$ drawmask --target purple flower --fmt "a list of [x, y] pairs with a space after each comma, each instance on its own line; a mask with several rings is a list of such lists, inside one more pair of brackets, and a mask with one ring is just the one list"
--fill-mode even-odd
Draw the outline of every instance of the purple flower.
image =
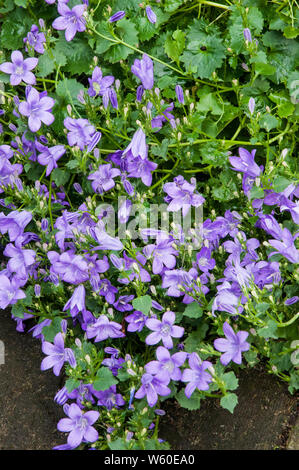
[[4, 234], [8, 231], [10, 241], [15, 241], [18, 237], [22, 235], [24, 231], [24, 229], [29, 223], [32, 219], [32, 214], [27, 211], [12, 211], [6, 216], [2, 213], [0, 213], [0, 233]]
[[202, 362], [197, 353], [194, 352], [189, 355], [188, 363], [189, 362], [190, 369], [184, 369], [181, 380], [184, 382], [189, 382], [185, 390], [185, 394], [189, 399], [197, 387], [198, 391], [199, 390], [207, 391], [209, 388], [209, 384], [212, 380], [212, 376], [208, 372], [204, 371], [212, 366], [211, 362], [207, 361]]
[[243, 31], [244, 39], [248, 41], [248, 42], [252, 42], [252, 38], [251, 33], [249, 28], [245, 28]]
[[60, 255], [57, 252], [51, 251], [48, 252], [48, 257], [52, 264], [51, 268], [51, 272], [59, 276], [62, 280], [71, 284], [80, 284], [84, 282], [89, 279], [88, 266], [87, 262], [79, 255], [75, 255], [73, 251], [69, 250]]
[[299, 301], [299, 297], [297, 296], [295, 296], [291, 298], [285, 300], [284, 304], [287, 306], [297, 303]]
[[[90, 146], [93, 142], [94, 135], [97, 139], [98, 142], [98, 137], [101, 137], [101, 134], [96, 132], [95, 127], [86, 119], [78, 118], [80, 119], [73, 119], [68, 117], [64, 119], [64, 126], [71, 132], [68, 132], [67, 137], [68, 143], [71, 147], [77, 145], [81, 151], [85, 150], [85, 147]], [[91, 151], [90, 147], [88, 150]]]
[[120, 296], [117, 301], [113, 305], [117, 310], [122, 312], [134, 310], [131, 304], [128, 302], [130, 302], [134, 299], [134, 295], [122, 295], [124, 296]]
[[102, 391], [100, 391], [96, 392], [96, 396], [98, 399], [97, 405], [101, 406], [105, 406], [108, 410], [110, 410], [115, 407], [115, 408], [119, 408], [119, 407], [124, 405], [126, 403], [125, 402], [121, 394], [117, 394], [116, 391], [116, 385], [112, 385], [109, 389]]
[[171, 356], [169, 350], [161, 346], [159, 346], [156, 351], [156, 356], [158, 360], [149, 362], [145, 366], [146, 372], [147, 372], [153, 375], [160, 374], [158, 375], [168, 376], [168, 380], [181, 380], [182, 373], [179, 368], [183, 365], [187, 357], [187, 352], [180, 352], [176, 353]]
[[146, 321], [146, 325], [149, 329], [153, 331], [146, 339], [146, 345], [154, 345], [158, 343], [162, 340], [164, 346], [169, 349], [173, 349], [173, 344], [172, 337], [179, 338], [183, 336], [184, 332], [184, 328], [179, 326], [174, 326], [175, 318], [175, 313], [171, 311], [166, 311], [162, 317], [162, 321], [154, 318], [150, 318]]
[[176, 85], [175, 89], [177, 98], [179, 102], [179, 103], [184, 104], [184, 96], [182, 87], [180, 85]]
[[153, 10], [152, 10], [150, 6], [147, 6], [146, 9], [146, 14], [149, 21], [153, 24], [155, 24], [157, 20], [157, 17]]
[[139, 157], [144, 160], [147, 159], [148, 149], [148, 145], [146, 145], [146, 136], [142, 129], [140, 127], [134, 134], [132, 140], [125, 150], [124, 149], [123, 155], [125, 155], [129, 152], [130, 152], [130, 156], [135, 157]]
[[152, 173], [158, 166], [159, 165], [146, 159], [142, 159], [140, 156], [129, 161], [127, 167], [129, 175], [128, 176], [130, 177], [141, 178], [142, 181], [146, 186], [150, 186], [152, 183]]
[[28, 58], [24, 60], [21, 51], [12, 51], [11, 58], [12, 62], [5, 62], [0, 65], [0, 70], [5, 73], [10, 75], [10, 84], [13, 86], [19, 85], [23, 79], [26, 84], [32, 85], [36, 83], [35, 75], [30, 71], [35, 68], [38, 62], [38, 58]]
[[13, 279], [11, 280], [4, 274], [0, 274], [0, 308], [5, 309], [9, 305], [15, 304], [17, 301], [26, 297], [26, 295], [19, 287], [17, 280]]
[[233, 167], [233, 170], [244, 173], [248, 176], [255, 178], [261, 174], [261, 170], [259, 166], [255, 163], [254, 159], [256, 151], [257, 150], [253, 150], [250, 154], [245, 148], [239, 148], [239, 157], [233, 156], [228, 158]]
[[103, 77], [100, 67], [96, 66], [93, 71], [91, 80], [89, 77], [89, 83], [90, 87], [88, 91], [88, 94], [92, 97], [99, 95], [102, 96], [107, 92], [114, 81], [114, 77], [113, 76], [109, 76]]
[[154, 84], [153, 63], [151, 59], [145, 54], [143, 54], [143, 56], [141, 60], [137, 59], [135, 59], [134, 63], [131, 68], [132, 73], [138, 77], [141, 81], [144, 89], [152, 89]]
[[73, 295], [72, 296], [65, 305], [63, 309], [63, 311], [70, 309], [71, 316], [74, 317], [80, 312], [84, 311], [86, 309], [85, 306], [85, 289], [83, 285], [79, 285], [74, 291]]
[[132, 203], [130, 200], [126, 199], [122, 204], [119, 209], [118, 212], [118, 218], [121, 224], [125, 224], [128, 220], [129, 219], [132, 207]]
[[142, 85], [139, 85], [136, 91], [136, 99], [139, 103], [140, 102], [142, 101], [142, 97], [144, 93], [144, 89]]
[[254, 98], [251, 97], [249, 100], [248, 106], [251, 116], [254, 112], [255, 106], [255, 102]]
[[86, 9], [86, 5], [83, 4], [74, 6], [71, 10], [65, 3], [58, 2], [58, 11], [61, 16], [55, 19], [52, 25], [54, 29], [61, 30], [65, 30], [65, 35], [66, 41], [70, 41], [73, 39], [77, 32], [81, 32], [85, 31], [86, 27], [86, 23], [85, 18], [82, 16]]
[[120, 331], [122, 327], [121, 325], [115, 322], [109, 320], [107, 316], [101, 315], [94, 324], [88, 325], [86, 333], [88, 339], [95, 338], [95, 342], [103, 341], [108, 338], [118, 338], [126, 336]]
[[294, 244], [294, 239], [295, 241], [296, 236], [293, 237], [290, 231], [285, 227], [282, 232], [281, 241], [271, 239], [268, 243], [278, 251], [271, 252], [269, 256], [272, 256], [278, 253], [282, 255], [286, 258], [292, 263], [299, 263], [299, 250], [297, 250]]
[[166, 192], [168, 196], [164, 198], [165, 202], [169, 203], [167, 210], [176, 212], [182, 209], [183, 218], [185, 217], [189, 211], [190, 207], [193, 206], [198, 207], [202, 205], [205, 200], [200, 194], [194, 193], [196, 186], [196, 182], [189, 183], [180, 175], [175, 178], [173, 182], [168, 183], [164, 184], [163, 188], [164, 192]]
[[162, 272], [164, 266], [169, 269], [173, 269], [176, 264], [176, 255], [178, 255], [178, 251], [173, 248], [173, 240], [166, 239], [161, 241], [156, 245], [149, 245], [144, 249], [144, 253], [148, 255], [153, 255], [153, 273], [158, 274]]
[[46, 175], [47, 176], [49, 176], [53, 169], [58, 167], [57, 162], [65, 153], [66, 151], [64, 146], [62, 145], [57, 145], [53, 147], [49, 148], [37, 142], [36, 147], [39, 152], [43, 152], [38, 155], [37, 159], [40, 164], [44, 166], [47, 166]]
[[206, 273], [210, 272], [208, 271], [214, 268], [216, 264], [216, 261], [212, 258], [211, 257], [211, 249], [205, 247], [204, 246], [196, 256], [197, 266], [198, 264], [199, 269], [205, 273]]
[[65, 362], [69, 362], [72, 368], [76, 368], [76, 362], [74, 354], [71, 348], [64, 348], [64, 339], [61, 332], [55, 336], [54, 341], [54, 345], [46, 341], [42, 342], [42, 349], [43, 353], [47, 355], [43, 360], [41, 364], [41, 370], [47, 370], [53, 367], [53, 373], [58, 377]]
[[[46, 42], [46, 38], [44, 33], [39, 31], [38, 27], [36, 25], [32, 25], [30, 32], [29, 31], [27, 35], [23, 40], [23, 41], [26, 45], [27, 41], [29, 45], [30, 46], [38, 53], [43, 54], [44, 52], [44, 43]], [[27, 45], [25, 48], [26, 52], [28, 52]]]
[[40, 129], [42, 122], [47, 125], [51, 125], [54, 121], [54, 117], [51, 113], [52, 108], [56, 102], [53, 99], [47, 96], [47, 92], [43, 92], [39, 93], [35, 88], [28, 86], [26, 89], [26, 101], [22, 101], [19, 105], [19, 112], [23, 115], [29, 118], [28, 121], [29, 128], [32, 132], [36, 132]]
[[131, 314], [124, 318], [129, 324], [127, 328], [127, 331], [132, 332], [137, 332], [135, 331], [141, 332], [144, 327], [148, 318], [146, 315], [145, 315], [140, 311], [135, 311]]
[[7, 266], [11, 273], [16, 273], [22, 277], [26, 277], [27, 272], [27, 268], [34, 264], [35, 260], [35, 254], [34, 250], [25, 249], [24, 251], [20, 246], [15, 246], [9, 242], [6, 247], [3, 253], [5, 256], [10, 257], [10, 259], [7, 264]]
[[237, 333], [235, 333], [231, 326], [226, 322], [223, 325], [223, 331], [227, 339], [219, 338], [214, 341], [214, 345], [215, 349], [225, 353], [221, 355], [220, 362], [226, 366], [231, 360], [237, 364], [242, 364], [242, 357], [241, 353], [250, 349], [250, 344], [246, 340], [249, 334], [248, 332], [244, 331], [240, 331]]
[[82, 442], [93, 442], [97, 441], [98, 437], [98, 433], [92, 425], [99, 419], [100, 413], [96, 411], [88, 411], [84, 413], [77, 404], [73, 403], [68, 406], [65, 405], [64, 409], [66, 413], [69, 418], [64, 418], [59, 421], [57, 427], [59, 431], [64, 432], [68, 432], [70, 433], [67, 440], [67, 445], [72, 449], [77, 448]]
[[118, 21], [124, 18], [126, 14], [125, 11], [119, 11], [117, 12], [110, 17], [109, 20], [110, 23]]
[[155, 405], [158, 400], [158, 395], [165, 396], [170, 395], [171, 391], [167, 386], [169, 382], [167, 375], [166, 377], [160, 374], [153, 376], [149, 373], [145, 373], [140, 380], [142, 384], [135, 394], [135, 398], [140, 399], [146, 396], [149, 406], [152, 407]]
[[113, 168], [111, 164], [99, 165], [98, 170], [88, 176], [88, 180], [92, 180], [92, 187], [95, 192], [102, 194], [107, 191], [111, 190], [115, 185], [114, 178], [120, 175], [120, 170]]

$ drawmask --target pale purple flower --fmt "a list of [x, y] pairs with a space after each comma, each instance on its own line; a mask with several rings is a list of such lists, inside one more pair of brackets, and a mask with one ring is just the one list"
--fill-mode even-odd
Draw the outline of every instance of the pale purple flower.
[[56, 102], [53, 99], [47, 96], [47, 92], [43, 92], [39, 93], [35, 88], [28, 86], [26, 89], [26, 101], [22, 101], [19, 105], [19, 112], [24, 116], [28, 117], [28, 122], [29, 128], [32, 132], [36, 132], [40, 129], [42, 122], [48, 126], [52, 124], [54, 120], [54, 116], [51, 113], [52, 108]]
[[226, 321], [223, 325], [223, 331], [227, 339], [219, 338], [214, 341], [214, 345], [215, 349], [225, 353], [221, 355], [220, 362], [226, 366], [231, 360], [237, 364], [242, 364], [242, 352], [250, 350], [250, 344], [246, 340], [249, 334], [248, 332], [244, 331], [240, 331], [235, 333], [231, 326]]
[[96, 66], [93, 71], [91, 80], [89, 77], [89, 83], [90, 87], [88, 91], [88, 94], [92, 97], [99, 95], [102, 96], [107, 92], [114, 81], [114, 77], [112, 76], [105, 76], [104, 78], [101, 70], [100, 67]]
[[255, 163], [254, 159], [256, 151], [254, 149], [251, 153], [247, 150], [241, 147], [239, 149], [239, 157], [233, 156], [228, 158], [233, 167], [233, 170], [245, 173], [248, 176], [255, 178], [261, 174], [261, 170], [259, 166]]
[[284, 304], [288, 306], [296, 303], [299, 301], [299, 297], [297, 296], [293, 296], [295, 297], [292, 297], [288, 299], [285, 300]]
[[26, 297], [26, 295], [19, 287], [17, 280], [15, 279], [10, 280], [5, 274], [0, 274], [0, 309], [5, 309], [9, 305], [14, 305], [17, 301]]
[[128, 175], [129, 177], [140, 178], [145, 185], [149, 187], [152, 183], [152, 173], [158, 166], [159, 165], [146, 159], [142, 159], [140, 156], [128, 161], [127, 169], [129, 174]]
[[124, 318], [129, 324], [127, 328], [127, 331], [132, 332], [137, 332], [135, 331], [141, 332], [144, 327], [148, 318], [146, 315], [145, 315], [140, 311], [135, 311], [131, 314]]
[[255, 102], [254, 98], [251, 97], [249, 100], [248, 106], [251, 116], [254, 112], [255, 106]]
[[99, 419], [100, 413], [96, 411], [88, 411], [84, 413], [77, 404], [73, 403], [67, 407], [65, 404], [64, 410], [69, 418], [64, 418], [59, 421], [57, 427], [59, 431], [64, 432], [68, 432], [70, 433], [67, 440], [67, 444], [63, 447], [72, 449], [77, 448], [82, 442], [93, 442], [97, 441], [98, 437], [98, 433], [92, 425]]
[[138, 77], [141, 81], [144, 88], [145, 89], [152, 89], [154, 84], [153, 63], [151, 59], [145, 54], [143, 54], [143, 56], [141, 60], [137, 59], [135, 59], [134, 63], [131, 68], [132, 73]]
[[24, 229], [29, 223], [32, 219], [32, 214], [27, 211], [11, 211], [6, 217], [4, 213], [0, 213], [0, 233], [4, 234], [8, 232], [9, 237], [11, 241], [15, 241], [18, 237], [22, 235], [24, 231]]
[[144, 252], [147, 256], [151, 255], [153, 258], [153, 273], [158, 274], [162, 272], [164, 266], [169, 269], [173, 269], [176, 264], [176, 255], [178, 255], [178, 251], [173, 248], [173, 241], [168, 239], [158, 241], [157, 245], [147, 245], [144, 250]]
[[[30, 33], [29, 31], [27, 35], [23, 40], [23, 41], [26, 45], [27, 41], [29, 45], [30, 46], [37, 52], [41, 54], [43, 54], [45, 49], [44, 48], [44, 43], [46, 42], [46, 38], [44, 33], [43, 32], [39, 32], [38, 26], [34, 24], [31, 28]], [[25, 48], [26, 52], [28, 52], [27, 45]]]
[[94, 191], [101, 194], [112, 189], [115, 185], [114, 178], [120, 175], [120, 170], [113, 168], [111, 164], [99, 165], [98, 170], [88, 176], [88, 180], [92, 180], [91, 184]]
[[26, 277], [28, 269], [27, 268], [34, 264], [36, 255], [34, 250], [25, 249], [25, 250], [18, 246], [14, 246], [13, 244], [9, 243], [6, 247], [3, 253], [5, 256], [10, 257], [10, 259], [7, 264], [7, 267], [11, 273], [16, 273], [22, 277]]
[[120, 338], [126, 336], [121, 332], [122, 326], [116, 322], [110, 321], [106, 315], [101, 315], [94, 324], [88, 325], [86, 333], [88, 339], [95, 338], [95, 342], [103, 341], [108, 338]]
[[157, 16], [156, 15], [150, 6], [147, 6], [146, 9], [146, 14], [149, 21], [153, 24], [155, 24], [157, 20]]
[[49, 176], [53, 169], [58, 167], [57, 162], [65, 153], [66, 151], [65, 147], [62, 145], [57, 145], [53, 147], [49, 148], [45, 146], [38, 142], [36, 144], [37, 151], [42, 152], [38, 155], [37, 160], [41, 165], [46, 166], [47, 166], [46, 172], [46, 176]]
[[171, 311], [168, 311], [163, 314], [161, 321], [154, 318], [149, 318], [146, 322], [146, 326], [154, 332], [147, 336], [146, 341], [146, 345], [154, 345], [158, 343], [162, 340], [164, 346], [169, 349], [173, 349], [173, 342], [172, 337], [179, 338], [183, 336], [184, 332], [184, 328], [179, 326], [174, 325], [175, 319], [175, 313]]
[[79, 255], [75, 255], [73, 251], [70, 250], [65, 252], [60, 255], [54, 251], [49, 251], [47, 255], [52, 265], [50, 271], [55, 274], [59, 276], [62, 280], [71, 284], [81, 284], [89, 279], [88, 266], [87, 262]]
[[184, 104], [184, 95], [182, 87], [180, 85], [176, 85], [175, 89], [177, 98], [179, 102], [179, 103]]
[[112, 385], [111, 387], [106, 390], [96, 392], [96, 396], [98, 399], [97, 405], [106, 407], [108, 411], [113, 408], [117, 408], [117, 409], [125, 404], [125, 402], [121, 394], [116, 393], [116, 385]]
[[194, 192], [196, 188], [196, 182], [191, 179], [192, 183], [188, 182], [180, 175], [175, 178], [173, 182], [168, 183], [164, 184], [163, 189], [167, 194], [167, 195], [164, 199], [168, 204], [167, 210], [176, 212], [182, 209], [183, 218], [185, 217], [189, 211], [191, 206], [198, 207], [202, 205], [205, 200], [203, 196]]
[[171, 356], [169, 350], [161, 346], [159, 346], [156, 351], [157, 361], [152, 361], [146, 364], [145, 367], [146, 372], [155, 375], [160, 374], [164, 376], [168, 376], [168, 380], [181, 380], [182, 374], [180, 368], [184, 363], [187, 357], [187, 352], [177, 352]]
[[158, 395], [165, 396], [170, 395], [171, 391], [167, 386], [169, 382], [167, 375], [166, 377], [160, 374], [153, 376], [149, 373], [145, 373], [140, 380], [142, 384], [135, 394], [135, 398], [140, 399], [146, 396], [149, 406], [152, 407], [157, 403], [158, 399]]
[[148, 150], [148, 146], [146, 143], [146, 136], [142, 129], [140, 127], [134, 134], [132, 139], [130, 143], [124, 151], [122, 155], [126, 155], [129, 151], [131, 156], [135, 157], [139, 157], [144, 160], [147, 159]]
[[207, 273], [216, 266], [216, 261], [212, 258], [211, 257], [211, 249], [204, 246], [196, 256], [197, 266], [198, 264], [199, 269], [205, 273]]
[[124, 296], [120, 296], [114, 304], [113, 306], [119, 311], [124, 312], [133, 310], [133, 306], [129, 303], [134, 299], [134, 295], [122, 295]]
[[125, 11], [119, 11], [117, 12], [110, 17], [109, 20], [110, 23], [118, 21], [124, 18], [126, 14]]
[[119, 209], [118, 212], [118, 218], [121, 224], [125, 224], [128, 220], [129, 219], [132, 207], [132, 203], [130, 200], [126, 199], [122, 204]]
[[73, 39], [77, 32], [81, 32], [85, 31], [86, 27], [86, 21], [83, 15], [86, 9], [86, 5], [83, 4], [74, 6], [71, 10], [65, 3], [58, 2], [58, 11], [61, 16], [55, 19], [52, 25], [54, 29], [61, 30], [65, 30], [65, 37], [67, 41], [71, 41]]
[[184, 370], [182, 376], [181, 381], [185, 382], [189, 382], [185, 389], [185, 394], [189, 399], [193, 393], [196, 389], [206, 391], [209, 389], [209, 384], [212, 380], [212, 376], [205, 370], [212, 367], [212, 363], [208, 361], [201, 361], [197, 353], [193, 352], [189, 356], [188, 360], [190, 368]]
[[69, 362], [72, 368], [76, 368], [76, 360], [72, 349], [64, 347], [64, 340], [63, 336], [60, 331], [54, 338], [54, 344], [46, 341], [42, 342], [42, 349], [43, 353], [47, 355], [43, 360], [41, 364], [41, 370], [47, 370], [53, 367], [53, 373], [58, 377], [65, 362]]
[[64, 306], [63, 311], [70, 309], [71, 316], [74, 317], [80, 312], [84, 311], [86, 309], [85, 306], [85, 289], [83, 285], [79, 285], [74, 291], [73, 295], [71, 297]]
[[68, 143], [71, 147], [77, 145], [81, 151], [85, 150], [85, 146], [86, 147], [90, 145], [95, 134], [97, 135], [95, 127], [86, 119], [78, 118], [80, 119], [73, 119], [69, 117], [64, 119], [64, 126], [71, 132], [68, 132], [67, 137]]
[[252, 42], [252, 38], [251, 33], [249, 28], [245, 28], [243, 31], [244, 39], [249, 42], [251, 43]]
[[278, 253], [282, 255], [286, 258], [292, 263], [299, 263], [299, 250], [296, 249], [294, 242], [296, 236], [292, 236], [291, 232], [285, 227], [282, 232], [281, 241], [271, 239], [269, 242], [270, 245], [278, 251], [271, 252], [269, 256], [272, 256]]
[[5, 73], [10, 75], [10, 84], [13, 86], [19, 85], [22, 80], [26, 83], [33, 86], [36, 82], [35, 75], [30, 71], [37, 66], [38, 62], [38, 58], [30, 57], [32, 58], [23, 59], [23, 54], [19, 51], [12, 51], [11, 58], [12, 62], [5, 62], [0, 65], [0, 70]]

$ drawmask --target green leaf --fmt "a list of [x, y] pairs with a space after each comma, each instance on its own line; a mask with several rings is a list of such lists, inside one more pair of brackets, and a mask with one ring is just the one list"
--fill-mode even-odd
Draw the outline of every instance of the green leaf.
[[15, 5], [21, 7], [26, 8], [28, 5], [28, 0], [14, 0]]
[[72, 378], [68, 378], [70, 379], [67, 379], [65, 384], [66, 388], [69, 393], [73, 391], [75, 389], [80, 386], [80, 381], [76, 379]]
[[279, 126], [280, 122], [276, 117], [267, 113], [264, 113], [260, 118], [260, 126], [265, 129], [266, 129], [268, 133], [271, 130]]
[[176, 395], [176, 398], [178, 402], [181, 407], [190, 410], [196, 410], [200, 408], [200, 402], [201, 398], [196, 390], [189, 399], [187, 398], [183, 389]]
[[67, 183], [68, 179], [69, 181], [70, 174], [68, 171], [59, 169], [60, 168], [55, 168], [52, 172], [52, 178], [55, 183], [58, 187], [61, 186], [62, 186]]
[[93, 385], [94, 389], [98, 391], [102, 391], [106, 390], [112, 386], [113, 385], [117, 385], [118, 381], [113, 375], [109, 368], [105, 367], [101, 367], [97, 372], [95, 381], [94, 381]]
[[185, 350], [190, 353], [200, 349], [202, 340], [204, 339], [209, 327], [206, 323], [202, 323], [197, 329], [197, 330], [189, 334], [185, 342]]
[[83, 84], [82, 86], [77, 80], [73, 79], [65, 79], [60, 81], [59, 82], [56, 89], [56, 91], [57, 95], [64, 99], [66, 103], [72, 103], [79, 104], [77, 97], [79, 93], [82, 89], [84, 90]]
[[276, 339], [280, 336], [277, 335], [278, 331], [276, 322], [272, 320], [269, 320], [268, 325], [264, 327], [257, 329], [257, 334], [262, 337], [268, 339], [268, 338], [272, 338]]
[[268, 75], [272, 75], [274, 74], [276, 70], [275, 67], [269, 64], [260, 62], [256, 62], [255, 65], [255, 69], [257, 73], [267, 76]]
[[233, 371], [229, 371], [231, 372], [225, 373], [221, 376], [221, 380], [223, 380], [225, 384], [226, 389], [229, 390], [234, 390], [238, 388], [238, 380], [235, 375]]
[[177, 30], [172, 33], [168, 33], [164, 46], [165, 51], [169, 58], [176, 62], [178, 65], [179, 63], [179, 59], [184, 49], [185, 45], [185, 34], [182, 30]]
[[124, 450], [128, 449], [128, 444], [125, 440], [121, 438], [117, 438], [117, 439], [108, 443], [110, 449], [113, 450]]
[[202, 316], [203, 312], [202, 308], [201, 308], [197, 302], [192, 302], [186, 307], [184, 311], [184, 315], [190, 318], [199, 318]]
[[206, 78], [211, 78], [212, 73], [221, 66], [226, 55], [226, 50], [224, 46], [217, 27], [216, 27], [214, 23], [213, 27], [208, 27], [206, 21], [202, 19], [194, 21], [193, 25], [189, 29], [186, 40], [186, 50], [183, 54], [181, 59], [189, 73], [193, 73], [195, 77]]
[[152, 306], [152, 300], [150, 296], [149, 295], [145, 295], [134, 299], [132, 303], [134, 308], [135, 309], [139, 311], [140, 311], [146, 315], [148, 314]]
[[60, 331], [61, 333], [61, 323], [62, 319], [59, 317], [55, 317], [52, 321], [52, 323], [48, 326], [46, 326], [42, 328], [42, 334], [44, 335], [45, 341], [53, 343], [55, 337]]
[[295, 181], [293, 181], [291, 180], [282, 176], [275, 176], [273, 182], [273, 191], [279, 193], [283, 191], [291, 184]]
[[250, 191], [250, 199], [259, 199], [264, 197], [264, 190], [260, 187], [254, 186]]
[[44, 78], [51, 74], [55, 69], [55, 64], [52, 58], [49, 57], [49, 52], [45, 50], [44, 54], [39, 57], [38, 65], [38, 69], [37, 76], [43, 78]]
[[233, 413], [234, 409], [238, 402], [238, 398], [236, 394], [232, 393], [230, 393], [221, 398], [220, 403], [222, 407], [228, 410], [232, 413]]

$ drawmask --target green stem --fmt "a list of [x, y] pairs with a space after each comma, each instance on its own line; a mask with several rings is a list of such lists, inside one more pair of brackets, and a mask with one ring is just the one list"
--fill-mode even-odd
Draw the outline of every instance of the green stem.
[[202, 4], [215, 7], [218, 8], [219, 8], [227, 10], [229, 9], [229, 7], [225, 5], [217, 3], [211, 1], [199, 0], [199, 3]]

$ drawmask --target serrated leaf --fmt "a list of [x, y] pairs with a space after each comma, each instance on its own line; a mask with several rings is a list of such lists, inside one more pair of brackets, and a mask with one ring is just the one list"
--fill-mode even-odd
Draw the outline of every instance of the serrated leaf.
[[195, 410], [200, 408], [200, 402], [201, 398], [196, 390], [189, 399], [187, 398], [183, 389], [176, 396], [176, 398], [181, 407], [190, 410]]
[[52, 178], [55, 183], [58, 187], [61, 186], [62, 186], [67, 183], [68, 179], [69, 181], [70, 174], [68, 171], [59, 169], [60, 168], [55, 168], [52, 172]]
[[230, 393], [221, 398], [220, 403], [222, 407], [228, 410], [232, 413], [233, 413], [234, 409], [238, 402], [238, 398], [236, 394], [232, 393]]
[[48, 51], [45, 51], [44, 54], [39, 57], [38, 66], [38, 71], [36, 75], [41, 78], [45, 78], [51, 74], [55, 69], [55, 64], [52, 58], [49, 57], [49, 55]]
[[112, 385], [116, 385], [118, 382], [116, 378], [113, 375], [109, 368], [105, 367], [101, 367], [97, 372], [95, 382], [94, 380], [93, 386], [95, 390], [99, 391], [103, 391], [109, 389]]
[[69, 393], [80, 386], [80, 381], [76, 379], [72, 378], [70, 378], [66, 380], [65, 386], [67, 390]]
[[202, 308], [201, 308], [197, 302], [193, 302], [188, 305], [187, 306], [184, 311], [184, 315], [190, 318], [199, 318], [202, 316], [203, 312]]
[[145, 295], [134, 299], [132, 303], [134, 308], [135, 309], [139, 311], [140, 311], [146, 315], [148, 314], [152, 306], [152, 300], [150, 296], [149, 295]]

